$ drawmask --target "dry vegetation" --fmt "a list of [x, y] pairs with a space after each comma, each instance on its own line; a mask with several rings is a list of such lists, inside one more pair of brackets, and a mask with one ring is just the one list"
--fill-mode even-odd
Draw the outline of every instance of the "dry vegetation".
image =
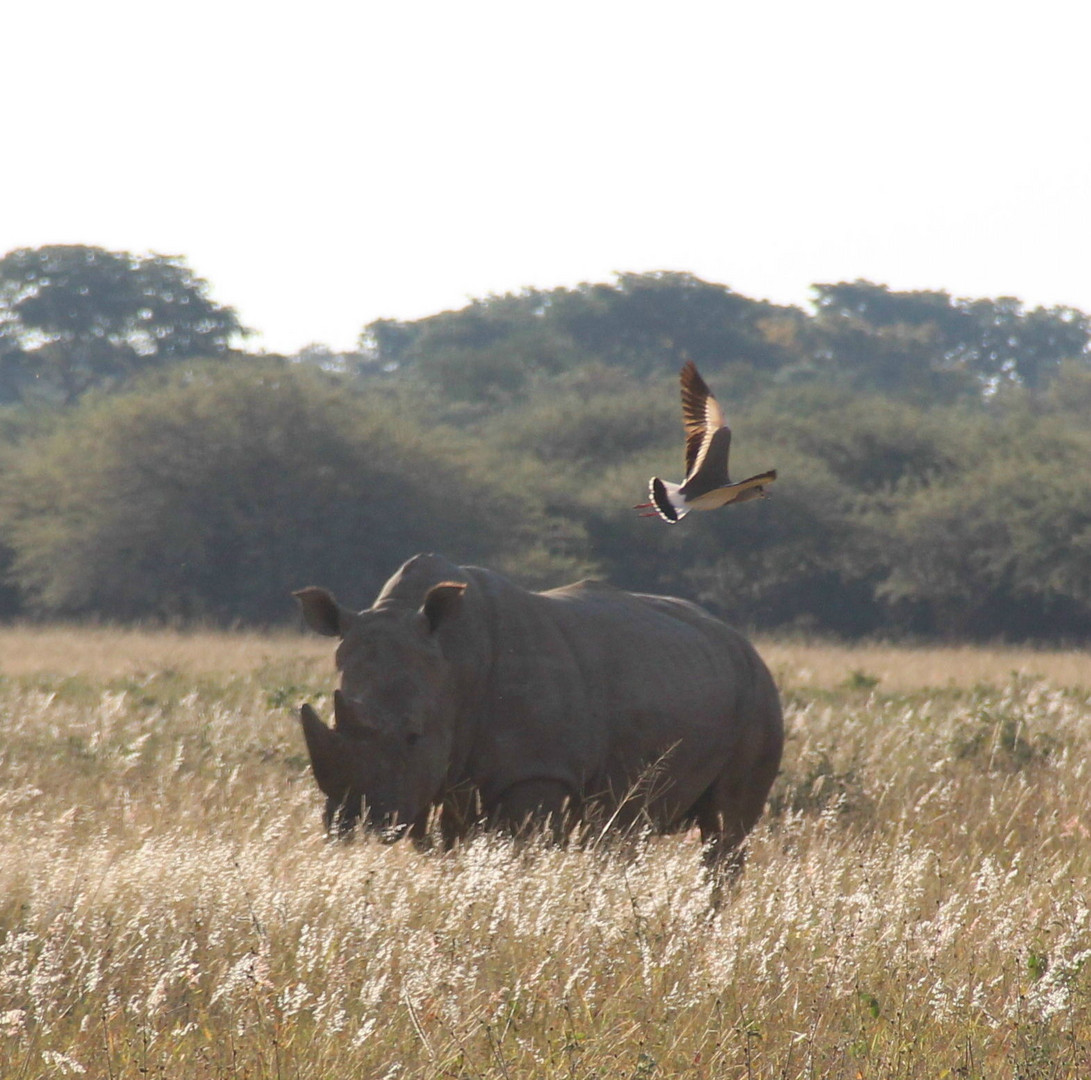
[[319, 836], [319, 808], [290, 709], [330, 689], [329, 642], [233, 636], [102, 631], [4, 631], [0, 641], [0, 1076], [369, 1078], [936, 1077], [1083, 1077], [1091, 1075], [1091, 775], [1091, 663], [1075, 654], [845, 650], [766, 643], [763, 647], [784, 686], [790, 734], [784, 772], [740, 883], [714, 911], [693, 838], [659, 840], [633, 850], [521, 850], [485, 837], [446, 857], [368, 841], [329, 845]]
[[311, 661], [316, 675], [330, 672], [332, 651], [328, 642], [314, 635], [287, 632], [261, 633], [128, 628], [94, 625], [59, 625], [44, 627], [17, 625], [0, 628], [0, 676], [86, 676], [97, 681], [165, 673], [225, 677], [254, 672], [263, 667]]
[[[228, 677], [286, 664], [297, 668], [306, 661], [305, 669], [319, 680], [331, 671], [330, 643], [312, 634], [200, 631], [72, 625], [37, 626], [0, 626], [0, 676], [80, 675], [100, 680], [167, 672], [191, 675]], [[1042, 679], [1068, 688], [1091, 683], [1091, 658], [1080, 650], [1035, 650], [1011, 647], [847, 645], [756, 639], [780, 686], [829, 689], [875, 679], [883, 691], [910, 691], [928, 687], [969, 688], [979, 684], [999, 685], [1014, 676]]]

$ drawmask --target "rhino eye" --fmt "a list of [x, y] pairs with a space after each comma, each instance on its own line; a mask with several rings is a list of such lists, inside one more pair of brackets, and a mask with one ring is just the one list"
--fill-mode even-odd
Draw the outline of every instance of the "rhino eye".
[[411, 747], [417, 745], [421, 737], [420, 733], [416, 732], [408, 732], [406, 736], [406, 744]]

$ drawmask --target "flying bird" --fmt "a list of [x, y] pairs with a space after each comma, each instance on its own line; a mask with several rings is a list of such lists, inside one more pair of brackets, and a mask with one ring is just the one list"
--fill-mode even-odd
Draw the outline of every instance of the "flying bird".
[[681, 393], [686, 439], [685, 458], [686, 470], [684, 482], [677, 484], [652, 476], [649, 486], [650, 502], [636, 505], [636, 509], [655, 508], [646, 517], [659, 516], [671, 523], [676, 523], [691, 510], [711, 510], [733, 503], [766, 497], [765, 486], [776, 479], [776, 470], [770, 470], [735, 483], [730, 482], [727, 466], [732, 432], [726, 424], [720, 407], [692, 361], [687, 361], [680, 371]]

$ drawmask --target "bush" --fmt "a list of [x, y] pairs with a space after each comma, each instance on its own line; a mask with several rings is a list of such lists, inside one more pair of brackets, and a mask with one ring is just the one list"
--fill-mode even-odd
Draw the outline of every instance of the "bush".
[[979, 436], [959, 471], [937, 483], [907, 484], [894, 500], [885, 526], [888, 546], [888, 569], [879, 592], [894, 608], [916, 613], [927, 632], [957, 638], [1082, 637], [1091, 631], [1091, 483], [1085, 467], [1091, 450], [1091, 438], [1073, 427], [1066, 429], [1050, 418], [1036, 423], [1018, 415], [1001, 417]]
[[254, 361], [228, 371], [198, 368], [172, 381], [77, 407], [61, 427], [18, 448], [0, 485], [0, 538], [13, 552], [10, 574], [31, 609], [54, 615], [94, 614], [108, 618], [169, 618], [262, 621], [282, 619], [291, 613], [290, 590], [312, 582], [330, 586], [351, 602], [364, 604], [402, 561], [417, 550], [440, 550], [454, 559], [486, 561], [495, 553], [511, 503], [504, 496], [476, 500], [472, 469], [458, 461], [458, 446], [413, 421], [391, 415], [381, 396], [352, 394], [341, 382], [313, 371]]

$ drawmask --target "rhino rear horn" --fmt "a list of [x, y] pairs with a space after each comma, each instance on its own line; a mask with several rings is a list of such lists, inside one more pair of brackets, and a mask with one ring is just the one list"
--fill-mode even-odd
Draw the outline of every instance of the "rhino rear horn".
[[334, 732], [343, 736], [360, 737], [366, 733], [366, 727], [359, 721], [344, 694], [340, 689], [336, 689], [333, 694], [334, 714]]
[[300, 718], [315, 780], [323, 793], [333, 799], [343, 799], [351, 785], [344, 736], [328, 727], [308, 703], [301, 706]]

